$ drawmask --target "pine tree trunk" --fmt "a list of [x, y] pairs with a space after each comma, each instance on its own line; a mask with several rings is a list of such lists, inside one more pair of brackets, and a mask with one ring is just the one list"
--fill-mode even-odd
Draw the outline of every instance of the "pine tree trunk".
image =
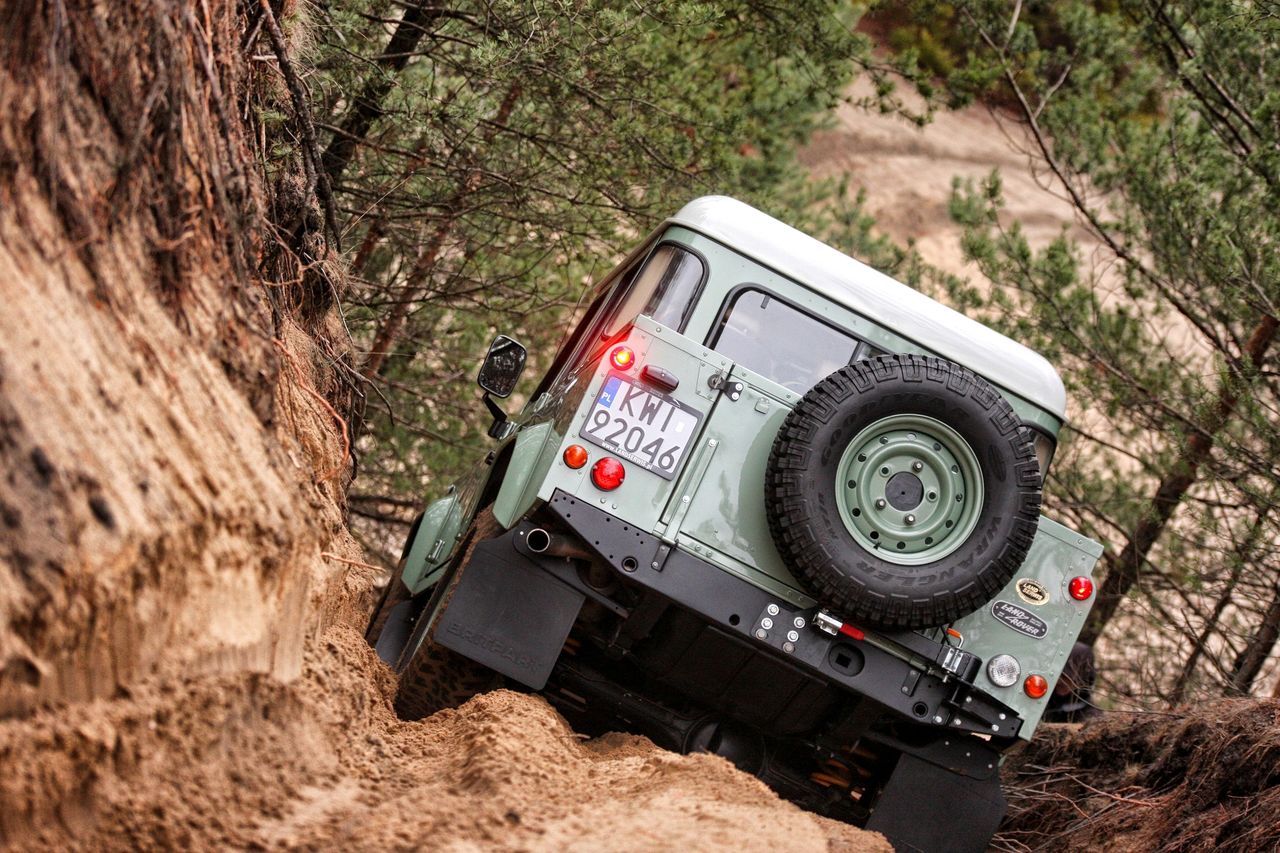
[[322, 155], [321, 163], [335, 191], [358, 146], [373, 125], [385, 112], [383, 102], [393, 87], [395, 75], [404, 68], [429, 26], [442, 12], [441, 8], [433, 3], [422, 2], [407, 8], [382, 54], [385, 59], [375, 59], [383, 67], [368, 79]]
[[[372, 381], [382, 375], [386, 367], [388, 356], [399, 343], [411, 309], [425, 294], [425, 283], [433, 269], [445, 244], [460, 218], [468, 196], [479, 188], [483, 173], [479, 167], [473, 167], [467, 174], [460, 189], [444, 206], [449, 213], [437, 226], [423, 251], [419, 254], [409, 275], [401, 297], [394, 305], [375, 335], [362, 374]], [[481, 151], [491, 142], [498, 131], [509, 119], [522, 88], [519, 84], [511, 84], [492, 121], [482, 135]]]
[[1252, 689], [1253, 683], [1280, 637], [1280, 585], [1278, 585], [1268, 608], [1257, 631], [1250, 639], [1244, 650], [1239, 654], [1234, 662], [1231, 675], [1231, 686], [1236, 692], [1247, 695]]

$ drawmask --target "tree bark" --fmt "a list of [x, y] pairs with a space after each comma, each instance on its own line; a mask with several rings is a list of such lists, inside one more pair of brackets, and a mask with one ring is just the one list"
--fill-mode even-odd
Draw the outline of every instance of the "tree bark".
[[[1240, 384], [1228, 381], [1219, 387], [1215, 404], [1204, 427], [1189, 436], [1181, 460], [1160, 481], [1145, 514], [1119, 554], [1108, 562], [1108, 572], [1081, 637], [1082, 641], [1093, 645], [1116, 612], [1124, 598], [1139, 578], [1150, 551], [1165, 530], [1174, 512], [1197, 479], [1200, 466], [1208, 459], [1217, 436], [1229, 421], [1239, 399]], [[1241, 359], [1245, 370], [1260, 365], [1275, 338], [1278, 324], [1275, 317], [1263, 315], [1252, 330]]]
[[1278, 585], [1257, 632], [1253, 636], [1234, 662], [1231, 675], [1231, 689], [1245, 696], [1251, 691], [1254, 681], [1280, 638], [1280, 585]]

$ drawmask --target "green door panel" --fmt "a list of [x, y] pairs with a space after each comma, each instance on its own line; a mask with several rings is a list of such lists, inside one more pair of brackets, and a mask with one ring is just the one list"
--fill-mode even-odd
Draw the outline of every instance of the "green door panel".
[[[595, 366], [578, 410], [564, 421], [565, 433], [554, 446], [549, 445], [539, 496], [547, 500], [557, 488], [598, 505], [630, 524], [674, 542], [674, 533], [668, 533], [663, 519], [669, 517], [669, 506], [686, 494], [690, 476], [695, 473], [706, 449], [706, 437], [703, 430], [711, 415], [718, 393], [711, 393], [707, 383], [711, 377], [726, 375], [731, 362], [644, 316], [638, 318], [625, 343], [635, 352], [637, 368], [625, 374], [629, 381], [639, 382], [639, 367], [645, 365], [661, 367], [677, 379], [679, 385], [668, 396], [698, 413], [701, 421], [682, 457], [674, 480], [669, 480], [634, 463], [625, 461], [626, 477], [622, 486], [610, 492], [602, 491], [594, 486], [589, 475], [591, 465], [610, 452], [583, 438], [581, 433], [598, 393], [610, 373], [606, 362]], [[587, 448], [590, 460], [581, 470], [568, 469], [560, 457], [563, 447], [575, 443]]]
[[769, 590], [792, 599], [798, 594], [805, 601], [803, 588], [784, 564], [773, 543], [766, 515], [764, 489], [765, 471], [776, 434], [799, 396], [740, 366], [733, 367], [733, 378], [745, 386], [738, 400], [722, 397], [704, 432], [703, 440], [718, 442], [715, 455], [698, 485], [679, 525], [679, 531], [709, 549], [753, 571], [757, 584], [762, 577], [770, 580]]
[[429, 504], [424, 511], [423, 517], [408, 553], [402, 575], [406, 587], [414, 594], [429, 586], [438, 570], [447, 560], [452, 551], [460, 514], [460, 501], [456, 486], [450, 486], [448, 495]]
[[557, 456], [561, 441], [553, 423], [549, 420], [521, 429], [515, 439], [515, 445], [493, 508], [495, 520], [505, 528], [510, 528], [530, 509], [537, 498], [538, 491]]
[[438, 579], [463, 538], [477, 509], [477, 503], [494, 471], [490, 459], [486, 458], [475, 465], [469, 473], [448, 487], [445, 496], [429, 504], [424, 511], [423, 518], [409, 549], [402, 575], [403, 581], [411, 592], [415, 594], [431, 586]]

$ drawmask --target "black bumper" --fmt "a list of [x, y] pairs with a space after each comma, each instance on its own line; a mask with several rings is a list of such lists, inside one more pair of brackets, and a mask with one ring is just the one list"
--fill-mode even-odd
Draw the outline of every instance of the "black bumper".
[[[972, 685], [981, 662], [967, 658], [957, 667], [955, 650], [913, 632], [891, 634], [867, 632], [863, 639], [828, 634], [815, 627], [816, 609], [799, 609], [722, 569], [631, 526], [573, 496], [557, 491], [546, 508], [620, 574], [728, 633], [839, 688], [867, 697], [904, 719], [929, 728], [986, 734], [998, 742], [1011, 742], [1023, 723], [1015, 711]], [[625, 611], [584, 584], [565, 561], [532, 554], [524, 543], [532, 524], [525, 522], [497, 539], [480, 544], [441, 621], [437, 641], [537, 690], [543, 687], [584, 600], [589, 597], [625, 616]]]

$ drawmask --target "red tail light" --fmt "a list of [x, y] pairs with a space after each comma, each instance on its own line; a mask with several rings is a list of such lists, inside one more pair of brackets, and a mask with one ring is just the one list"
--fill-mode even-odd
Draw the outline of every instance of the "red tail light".
[[626, 346], [618, 346], [610, 353], [610, 360], [613, 366], [619, 370], [628, 370], [635, 364], [635, 355], [633, 350]]
[[625, 477], [625, 469], [621, 462], [610, 457], [603, 457], [596, 462], [591, 471], [591, 477], [595, 486], [601, 490], [608, 491], [615, 489], [621, 485]]
[[1068, 588], [1068, 592], [1073, 599], [1080, 601], [1088, 600], [1092, 596], [1094, 588], [1092, 581], [1088, 578], [1082, 576], [1073, 578], [1069, 583]]
[[1024, 683], [1024, 691], [1030, 698], [1037, 699], [1041, 698], [1048, 692], [1048, 684], [1046, 679], [1042, 676], [1034, 674], [1027, 677]]

